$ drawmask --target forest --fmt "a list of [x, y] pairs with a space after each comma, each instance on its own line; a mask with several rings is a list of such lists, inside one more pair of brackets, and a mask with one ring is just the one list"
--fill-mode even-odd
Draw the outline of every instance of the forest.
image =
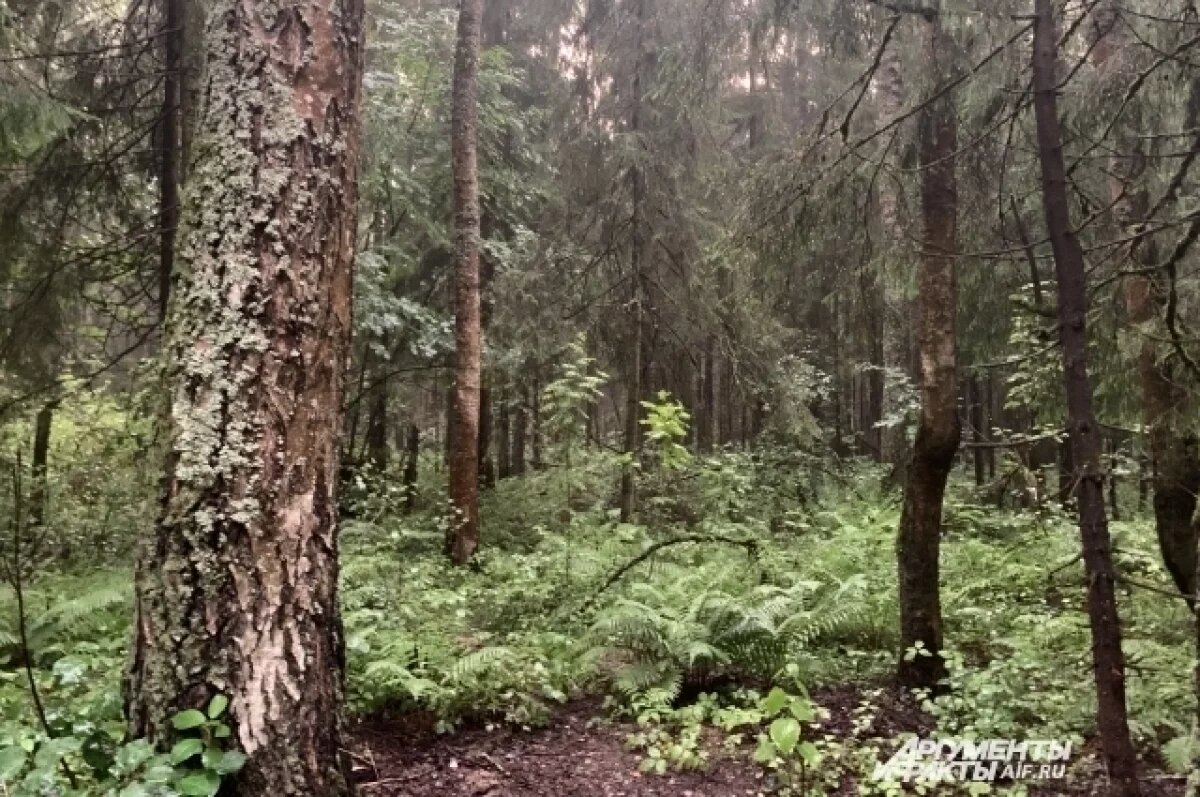
[[850, 797], [1200, 797], [1200, 9], [1197, 0], [0, 0], [0, 795], [16, 797]]

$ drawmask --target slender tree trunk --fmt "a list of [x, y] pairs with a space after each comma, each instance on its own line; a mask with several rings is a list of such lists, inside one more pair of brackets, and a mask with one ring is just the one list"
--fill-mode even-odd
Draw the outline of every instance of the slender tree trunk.
[[497, 478], [501, 480], [510, 478], [512, 474], [512, 457], [511, 440], [512, 414], [510, 404], [506, 396], [500, 401], [497, 419], [495, 441], [497, 452]]
[[[894, 181], [885, 178], [880, 185], [879, 201], [881, 221], [891, 249], [898, 254], [888, 259], [880, 277], [880, 298], [882, 306], [878, 322], [880, 341], [883, 387], [881, 414], [889, 423], [880, 433], [880, 458], [891, 467], [891, 480], [898, 485], [906, 484], [911, 450], [903, 417], [906, 397], [902, 388], [904, 376], [910, 375], [912, 356], [909, 344], [913, 313], [912, 302], [903, 286], [904, 280], [897, 267], [908, 266], [907, 232], [900, 216], [901, 190]], [[906, 94], [901, 61], [897, 47], [893, 44], [885, 50], [880, 66], [878, 85], [883, 115], [890, 121], [904, 112]]]
[[[957, 121], [951, 94], [933, 101], [921, 115], [920, 152], [924, 226], [918, 288], [919, 292], [918, 341], [921, 358], [921, 413], [906, 486], [897, 546], [898, 554], [902, 652], [921, 645], [921, 655], [902, 655], [898, 672], [901, 684], [933, 689], [944, 675], [939, 575], [940, 540], [944, 493], [960, 440], [961, 426], [957, 410], [958, 395], [956, 333], [957, 182], [956, 177]], [[924, 21], [925, 55], [940, 80], [949, 75], [953, 49], [937, 15]]]
[[975, 444], [972, 454], [976, 487], [981, 487], [987, 483], [987, 467], [984, 445], [987, 441], [985, 430], [985, 406], [983, 393], [978, 374], [971, 374], [968, 383], [969, 404], [972, 430], [972, 439]]
[[403, 474], [404, 505], [407, 512], [411, 512], [415, 507], [419, 470], [420, 440], [420, 430], [416, 423], [410, 423], [407, 430], [405, 450], [406, 459]]
[[154, 535], [141, 543], [137, 564], [135, 636], [126, 692], [131, 734], [170, 744], [173, 716], [182, 709], [203, 708], [216, 693], [229, 696], [233, 743], [249, 757], [230, 792], [249, 797], [300, 794], [319, 797], [350, 794], [341, 763], [342, 641], [337, 599], [337, 521], [340, 421], [349, 346], [356, 207], [356, 174], [363, 10], [360, 0], [265, 2], [258, 0], [211, 0], [207, 5], [205, 88], [200, 132], [177, 252], [185, 267], [175, 277], [164, 352], [164, 371], [171, 394], [164, 436], [168, 452], [161, 514]]
[[182, 111], [181, 90], [183, 77], [185, 0], [164, 0], [163, 61], [163, 104], [160, 121], [159, 204], [159, 321], [165, 322], [175, 255], [175, 242], [180, 213], [179, 192], [181, 157], [181, 115]]
[[522, 388], [519, 398], [513, 410], [512, 425], [511, 462], [513, 476], [521, 476], [525, 474], [527, 469], [526, 451], [528, 420], [527, 404], [525, 389]]
[[31, 464], [31, 486], [28, 515], [30, 528], [44, 525], [49, 510], [48, 461], [54, 414], [58, 404], [58, 400], [52, 400], [45, 403], [40, 409], [35, 418], [35, 428]]
[[711, 335], [706, 337], [702, 360], [696, 430], [697, 451], [701, 454], [710, 454], [713, 450], [716, 413], [716, 378], [715, 369], [717, 362], [715, 336]]
[[452, 562], [462, 565], [473, 557], [480, 540], [479, 493], [479, 441], [481, 386], [480, 209], [477, 154], [478, 114], [478, 80], [481, 36], [482, 0], [461, 0], [460, 5], [453, 87], [452, 131], [455, 219], [455, 382], [452, 409], [454, 420], [449, 448], [449, 495], [456, 514], [448, 532], [446, 548]]
[[[623, 453], [627, 460], [622, 470], [619, 493], [619, 509], [622, 522], [630, 522], [636, 507], [636, 464], [642, 449], [641, 405], [644, 389], [643, 383], [649, 367], [645, 354], [647, 346], [645, 324], [647, 294], [645, 282], [646, 254], [645, 205], [647, 189], [645, 172], [640, 163], [635, 161], [628, 172], [632, 200], [630, 259], [631, 263], [630, 338], [627, 344], [626, 395], [623, 442]], [[636, 24], [637, 48], [630, 106], [629, 132], [636, 137], [642, 133], [642, 97], [646, 78], [645, 29], [647, 18], [647, 0], [638, 0]]]
[[1104, 477], [1101, 461], [1101, 432], [1094, 414], [1092, 388], [1088, 370], [1087, 279], [1083, 253], [1070, 219], [1067, 179], [1057, 101], [1057, 40], [1051, 0], [1034, 0], [1036, 12], [1033, 63], [1034, 100], [1045, 218], [1056, 265], [1059, 332], [1062, 346], [1069, 433], [1078, 480], [1079, 519], [1088, 592], [1088, 610], [1092, 636], [1092, 656], [1098, 703], [1097, 726], [1110, 777], [1112, 795], [1119, 797], [1135, 797], [1139, 792], [1136, 773], [1136, 755], [1129, 732], [1125, 696], [1125, 666], [1115, 589], [1115, 574], [1104, 500]]
[[481, 389], [480, 414], [478, 438], [479, 460], [479, 482], [481, 489], [490, 489], [495, 486], [496, 476], [496, 464], [491, 452], [491, 447], [493, 432], [493, 405], [490, 388], [485, 385]]
[[388, 379], [382, 379], [371, 387], [365, 437], [366, 459], [377, 472], [382, 473], [387, 467], [389, 462], [388, 427]]

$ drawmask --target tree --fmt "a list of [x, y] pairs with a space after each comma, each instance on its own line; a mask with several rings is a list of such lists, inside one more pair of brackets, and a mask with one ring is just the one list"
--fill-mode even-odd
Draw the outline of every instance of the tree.
[[1092, 658], [1098, 705], [1097, 726], [1115, 796], [1134, 797], [1139, 793], [1136, 774], [1136, 754], [1130, 737], [1125, 698], [1125, 666], [1115, 591], [1115, 574], [1104, 499], [1104, 474], [1101, 461], [1102, 435], [1095, 414], [1088, 365], [1088, 286], [1084, 254], [1071, 222], [1061, 125], [1058, 114], [1057, 43], [1051, 0], [1035, 0], [1033, 71], [1034, 102], [1044, 215], [1054, 257], [1057, 280], [1057, 315], [1062, 352], [1069, 435], [1077, 491], [1084, 564], [1088, 587], [1087, 599], [1092, 638]]
[[[1197, 542], [1200, 537], [1200, 518], [1195, 515], [1200, 484], [1200, 440], [1195, 429], [1189, 428], [1189, 381], [1194, 378], [1178, 360], [1164, 351], [1165, 330], [1159, 328], [1168, 303], [1164, 269], [1155, 268], [1160, 255], [1153, 239], [1145, 241], [1134, 234], [1152, 222], [1146, 147], [1126, 114], [1118, 128], [1117, 148], [1109, 167], [1109, 194], [1122, 236], [1130, 236], [1131, 273], [1124, 278], [1122, 296], [1127, 319], [1136, 340], [1136, 371], [1154, 490], [1153, 503], [1157, 535], [1164, 562], [1181, 594], [1196, 595]], [[1116, 93], [1138, 78], [1132, 62], [1133, 44], [1128, 21], [1115, 3], [1106, 2], [1096, 11], [1093, 61]], [[1200, 122], [1200, 81], [1193, 76], [1187, 112], [1187, 130], [1194, 130]], [[1162, 204], [1177, 199], [1178, 188], [1167, 194]], [[1186, 165], [1177, 180], [1186, 174]]]
[[137, 567], [135, 641], [126, 688], [130, 731], [164, 743], [172, 736], [171, 718], [180, 710], [203, 707], [217, 693], [228, 696], [235, 743], [249, 758], [236, 783], [237, 794], [330, 796], [350, 793], [339, 763], [342, 648], [338, 610], [337, 509], [340, 422], [347, 359], [356, 217], [356, 171], [363, 12], [360, 0], [265, 2], [216, 1], [208, 4], [204, 33], [205, 75], [186, 194], [163, 354], [169, 401], [164, 433], [167, 451], [162, 510], [154, 534], [140, 545]]
[[[919, 146], [922, 177], [923, 232], [918, 281], [919, 300], [918, 337], [921, 364], [920, 383], [921, 407], [919, 423], [909, 468], [897, 544], [902, 654], [898, 673], [901, 684], [934, 688], [945, 672], [941, 655], [942, 631], [939, 580], [940, 541], [944, 494], [962, 432], [956, 404], [958, 399], [956, 324], [958, 294], [956, 278], [958, 193], [956, 176], [957, 122], [951, 93], [941, 87], [920, 116]], [[925, 54], [939, 79], [947, 79], [954, 46], [943, 28], [940, 14], [932, 12], [923, 18]]]
[[455, 266], [454, 287], [455, 329], [455, 381], [451, 411], [449, 451], [449, 495], [455, 514], [448, 532], [446, 550], [455, 563], [464, 564], [472, 558], [480, 540], [479, 495], [479, 441], [482, 349], [480, 279], [480, 250], [481, 224], [477, 148], [479, 108], [478, 88], [482, 14], [482, 0], [461, 0], [460, 5], [453, 85], [452, 155], [454, 207]]

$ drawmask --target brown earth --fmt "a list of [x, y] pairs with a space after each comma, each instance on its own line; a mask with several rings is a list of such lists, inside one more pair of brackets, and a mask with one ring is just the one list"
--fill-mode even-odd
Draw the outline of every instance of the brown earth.
[[[634, 725], [604, 720], [598, 703], [589, 700], [565, 706], [546, 727], [528, 731], [501, 725], [475, 725], [448, 737], [433, 734], [428, 723], [375, 719], [355, 728], [355, 774], [363, 797], [661, 797], [764, 797], [775, 792], [773, 780], [745, 754], [730, 754], [716, 744], [709, 745], [710, 764], [703, 772], [672, 772], [663, 776], [641, 773], [639, 752], [628, 749], [624, 741]], [[879, 708], [866, 737], [890, 738], [907, 731], [922, 733], [929, 730], [929, 720], [906, 698], [888, 690], [874, 699]], [[1090, 754], [1072, 769], [1072, 780], [1038, 785], [1032, 791], [1033, 797], [1104, 797], [1104, 773]], [[830, 712], [818, 731], [843, 738], [851, 733], [851, 716], [864, 695], [859, 687], [845, 686], [820, 691], [813, 699]], [[1184, 780], [1151, 772], [1145, 780], [1142, 797], [1183, 797]], [[859, 794], [857, 785], [847, 777], [829, 797]]]

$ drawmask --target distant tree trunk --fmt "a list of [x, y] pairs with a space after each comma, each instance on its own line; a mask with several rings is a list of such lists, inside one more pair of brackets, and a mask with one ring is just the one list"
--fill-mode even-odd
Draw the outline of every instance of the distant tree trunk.
[[1092, 656], [1098, 704], [1097, 727], [1114, 796], [1133, 797], [1139, 793], [1136, 771], [1136, 755], [1129, 732], [1125, 696], [1125, 668], [1115, 590], [1115, 575], [1104, 501], [1104, 477], [1100, 457], [1101, 437], [1093, 407], [1092, 387], [1088, 370], [1087, 281], [1084, 256], [1070, 219], [1067, 179], [1057, 101], [1057, 38], [1051, 0], [1035, 0], [1035, 21], [1033, 67], [1034, 99], [1045, 218], [1056, 265], [1059, 334], [1062, 346], [1069, 433], [1078, 480], [1079, 519], [1088, 592], [1088, 609], [1092, 638]]
[[987, 439], [985, 428], [985, 403], [980, 380], [977, 373], [970, 375], [968, 382], [968, 402], [972, 431], [972, 440], [975, 445], [972, 453], [975, 483], [977, 487], [981, 487], [987, 483], [987, 465], [985, 455]]
[[528, 420], [527, 404], [525, 390], [523, 387], [513, 411], [512, 420], [511, 468], [512, 476], [521, 476], [525, 474], [527, 469], [526, 451]]
[[512, 459], [511, 440], [512, 414], [510, 404], [506, 396], [500, 401], [497, 419], [495, 441], [497, 452], [497, 478], [501, 480], [510, 478], [512, 474]]
[[337, 522], [340, 421], [349, 348], [356, 206], [356, 171], [364, 6], [357, 0], [266, 2], [259, 0], [209, 0], [205, 38], [207, 54], [202, 118], [177, 251], [186, 264], [174, 281], [163, 357], [170, 402], [164, 436], [167, 451], [162, 510], [154, 534], [138, 546], [134, 639], [126, 692], [130, 734], [170, 746], [173, 717], [182, 709], [203, 708], [216, 693], [228, 696], [232, 740], [249, 758], [228, 789], [243, 797], [294, 795], [337, 797], [351, 793], [341, 765], [342, 642], [338, 604]]
[[165, 322], [175, 255], [175, 241], [180, 212], [179, 197], [181, 155], [181, 90], [183, 75], [185, 0], [164, 0], [163, 61], [163, 105], [160, 118], [159, 165], [159, 322]]
[[481, 386], [480, 209], [477, 156], [478, 100], [478, 81], [481, 35], [482, 0], [461, 0], [459, 14], [453, 86], [452, 122], [455, 222], [455, 375], [452, 436], [449, 446], [449, 495], [456, 515], [447, 532], [446, 550], [454, 564], [466, 564], [473, 556], [480, 542], [479, 494], [479, 439]]
[[696, 424], [696, 439], [697, 451], [701, 454], [709, 454], [713, 452], [716, 411], [716, 378], [715, 369], [717, 362], [715, 336], [710, 335], [706, 338], [702, 359], [698, 408]]
[[30, 528], [44, 525], [49, 509], [48, 474], [48, 461], [54, 414], [58, 404], [58, 400], [52, 400], [43, 404], [36, 416], [31, 465], [31, 487], [28, 514]]
[[540, 378], [534, 376], [531, 394], [530, 417], [531, 465], [535, 470], [541, 470], [544, 466], [543, 452], [544, 442], [542, 424], [542, 390]]
[[[956, 318], [958, 302], [956, 275], [957, 239], [957, 182], [956, 178], [957, 120], [952, 98], [948, 94], [932, 102], [921, 115], [920, 150], [924, 226], [918, 288], [919, 293], [918, 342], [923, 366], [921, 376], [921, 413], [908, 476], [897, 544], [902, 653], [920, 644], [924, 652], [914, 657], [902, 655], [898, 671], [899, 682], [907, 686], [933, 688], [944, 675], [939, 576], [940, 540], [944, 492], [960, 440], [961, 426], [957, 410], [957, 381]], [[924, 22], [925, 55], [940, 80], [949, 75], [953, 49], [943, 30], [940, 16], [934, 15]]]
[[496, 464], [491, 453], [491, 447], [493, 431], [493, 406], [490, 388], [485, 385], [481, 390], [479, 430], [478, 437], [479, 459], [479, 481], [481, 489], [490, 489], [495, 486], [496, 476]]
[[419, 470], [420, 440], [420, 431], [416, 423], [410, 423], [407, 430], [405, 450], [406, 459], [403, 474], [404, 507], [407, 512], [411, 512], [415, 507]]
[[382, 379], [371, 387], [370, 391], [365, 443], [367, 460], [378, 473], [386, 470], [389, 461], [388, 428], [387, 416], [388, 412], [388, 380]]
[[[630, 236], [631, 299], [630, 337], [626, 345], [626, 402], [622, 451], [627, 460], [622, 470], [618, 500], [621, 522], [630, 522], [636, 507], [636, 462], [642, 449], [641, 404], [644, 388], [643, 381], [649, 366], [646, 357], [645, 305], [647, 298], [644, 272], [646, 265], [645, 203], [647, 190], [646, 176], [640, 162], [635, 161], [629, 170], [631, 198]], [[635, 138], [642, 133], [642, 99], [646, 77], [645, 28], [647, 20], [647, 0], [638, 0], [636, 23], [637, 50], [630, 103], [629, 131]]]

